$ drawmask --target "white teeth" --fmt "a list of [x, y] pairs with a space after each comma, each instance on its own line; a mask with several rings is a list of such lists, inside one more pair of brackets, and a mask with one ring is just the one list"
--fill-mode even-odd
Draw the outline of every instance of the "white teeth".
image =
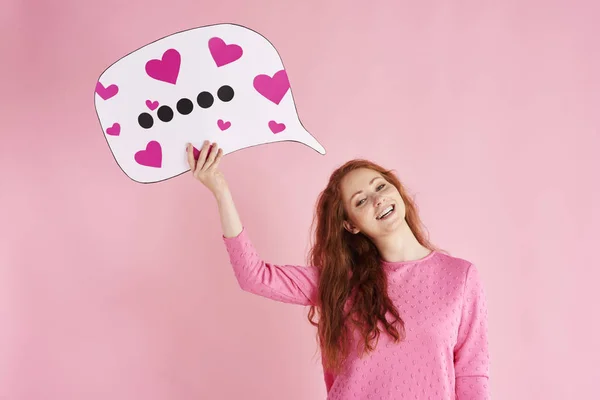
[[393, 206], [389, 206], [380, 213], [377, 217], [377, 219], [380, 219], [385, 215], [393, 210]]

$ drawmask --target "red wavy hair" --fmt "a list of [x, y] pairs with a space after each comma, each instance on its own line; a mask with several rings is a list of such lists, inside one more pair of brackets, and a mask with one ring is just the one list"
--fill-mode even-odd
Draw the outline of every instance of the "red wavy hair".
[[[381, 267], [381, 260], [378, 250], [371, 240], [362, 234], [352, 234], [344, 228], [343, 222], [347, 217], [343, 204], [340, 185], [343, 178], [351, 171], [361, 168], [366, 168], [376, 171], [397, 188], [405, 204], [405, 220], [420, 244], [432, 250], [436, 249], [426, 237], [415, 203], [408, 195], [407, 191], [393, 172], [367, 160], [357, 159], [347, 162], [333, 172], [326, 187], [318, 198], [313, 222], [314, 234], [314, 243], [309, 253], [309, 264], [320, 267], [320, 275], [318, 291], [318, 305], [311, 306], [308, 315], [309, 322], [317, 327], [317, 338], [320, 345], [324, 369], [331, 372], [338, 372], [349, 352], [354, 328], [360, 333], [362, 348], [356, 349], [362, 354], [374, 350], [381, 332], [380, 327], [398, 342], [404, 337], [404, 323], [397, 310], [388, 296], [386, 275]], [[317, 313], [319, 318], [315, 320]]]

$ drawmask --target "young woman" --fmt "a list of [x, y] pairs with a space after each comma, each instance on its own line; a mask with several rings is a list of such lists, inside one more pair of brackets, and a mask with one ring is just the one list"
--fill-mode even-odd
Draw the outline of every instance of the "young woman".
[[278, 301], [309, 306], [309, 320], [316, 328], [322, 356], [328, 400], [385, 399], [482, 400], [490, 398], [486, 300], [476, 267], [468, 261], [450, 256], [437, 249], [426, 239], [414, 204], [395, 175], [376, 164], [363, 160], [352, 160], [334, 171], [316, 206], [315, 242], [310, 253], [311, 266], [276, 265], [263, 261], [254, 248], [237, 212], [225, 179], [218, 167], [223, 154], [216, 144], [205, 142], [196, 161], [192, 146], [188, 145], [188, 160], [192, 174], [214, 194], [220, 213], [224, 242], [239, 285], [243, 290]]

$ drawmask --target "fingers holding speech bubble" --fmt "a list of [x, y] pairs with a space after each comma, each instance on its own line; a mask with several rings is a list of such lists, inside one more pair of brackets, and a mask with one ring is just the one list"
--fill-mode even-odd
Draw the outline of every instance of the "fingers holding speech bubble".
[[326, 150], [303, 126], [298, 116], [287, 73], [276, 49], [266, 38], [252, 30], [236, 24], [218, 24], [183, 31], [153, 42], [116, 61], [101, 74], [95, 87], [95, 108], [106, 140], [117, 163], [129, 178], [140, 183], [159, 182], [179, 175], [190, 170], [185, 153], [186, 143], [191, 143], [199, 149], [205, 140], [218, 143], [224, 155], [246, 148], [264, 144], [286, 141], [299, 142], [324, 155]]

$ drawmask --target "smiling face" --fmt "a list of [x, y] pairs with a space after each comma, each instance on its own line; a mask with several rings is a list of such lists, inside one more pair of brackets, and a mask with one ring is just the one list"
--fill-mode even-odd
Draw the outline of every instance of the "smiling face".
[[400, 226], [404, 223], [405, 211], [405, 205], [398, 189], [378, 172], [367, 168], [359, 168], [348, 173], [342, 180], [340, 186], [343, 204], [348, 217], [343, 226], [350, 232], [356, 234], [361, 232], [371, 239], [375, 239], [395, 231]]

